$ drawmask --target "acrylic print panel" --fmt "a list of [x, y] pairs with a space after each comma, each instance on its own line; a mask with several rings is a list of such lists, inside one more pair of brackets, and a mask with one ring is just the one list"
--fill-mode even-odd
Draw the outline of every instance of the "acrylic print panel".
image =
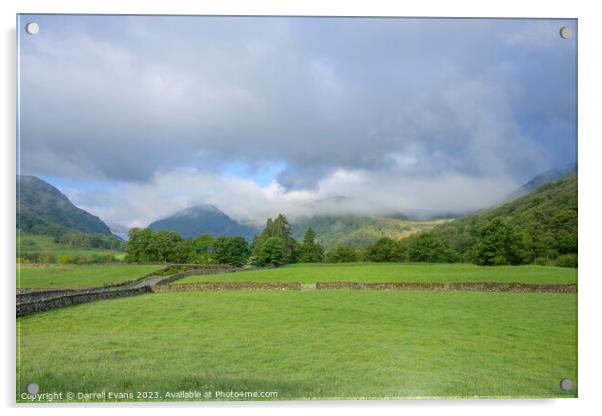
[[45, 15], [18, 16], [17, 335], [17, 402], [56, 402], [561, 397], [577, 397], [577, 297], [576, 20], [508, 19]]

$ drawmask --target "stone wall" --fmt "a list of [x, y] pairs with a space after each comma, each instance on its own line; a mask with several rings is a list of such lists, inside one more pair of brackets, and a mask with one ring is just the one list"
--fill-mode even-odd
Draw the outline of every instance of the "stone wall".
[[152, 287], [153, 292], [186, 291], [212, 291], [235, 290], [301, 290], [301, 284], [296, 282], [286, 283], [253, 282], [252, 282], [202, 282], [198, 283], [183, 284], [167, 285], [157, 285]]
[[360, 289], [383, 290], [419, 290], [442, 291], [479, 291], [502, 292], [539, 292], [562, 293], [577, 293], [577, 285], [573, 284], [566, 285], [548, 284], [503, 283], [486, 282], [464, 283], [407, 283], [403, 282], [389, 283], [372, 283], [350, 282], [319, 282], [315, 285], [317, 289]]
[[[151, 291], [153, 287], [167, 287], [167, 283], [192, 275], [204, 275], [237, 272], [245, 270], [241, 268], [227, 265], [172, 264], [138, 278], [100, 287], [84, 289], [58, 289], [22, 290], [17, 292], [17, 316], [23, 316], [62, 307], [98, 300], [137, 295]], [[185, 270], [171, 275], [161, 275], [171, 269]]]
[[34, 301], [34, 300], [47, 298], [63, 296], [79, 292], [78, 290], [70, 289], [63, 289], [59, 290], [38, 290], [34, 291], [17, 293], [16, 298], [16, 302], [19, 303]]
[[152, 286], [161, 286], [166, 285], [171, 282], [181, 279], [185, 277], [197, 275], [207, 275], [228, 273], [241, 272], [246, 270], [239, 267], [234, 266], [222, 265], [205, 265], [205, 266], [171, 275], [162, 280], [154, 285]]
[[152, 272], [138, 278], [124, 281], [112, 284], [107, 284], [100, 287], [93, 288], [73, 289], [62, 289], [58, 288], [46, 289], [34, 289], [30, 288], [22, 289], [17, 289], [16, 299], [18, 303], [28, 302], [50, 298], [63, 296], [76, 293], [80, 294], [95, 293], [100, 291], [104, 291], [108, 289], [121, 288], [143, 282], [153, 276], [158, 272], [162, 272], [168, 270], [171, 266], [167, 266]]
[[23, 316], [67, 306], [94, 301], [114, 298], [138, 295], [150, 291], [150, 287], [144, 286], [137, 288], [115, 289], [110, 289], [72, 293], [57, 297], [43, 298], [27, 302], [17, 303], [16, 308], [16, 316]]

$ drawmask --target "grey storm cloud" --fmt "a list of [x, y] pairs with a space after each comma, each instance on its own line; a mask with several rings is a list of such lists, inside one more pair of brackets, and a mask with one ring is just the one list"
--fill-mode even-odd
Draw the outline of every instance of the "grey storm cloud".
[[284, 164], [276, 179], [285, 192], [312, 190], [316, 192], [338, 172], [362, 172], [371, 178], [400, 178], [398, 182], [436, 180], [461, 176], [494, 184], [496, 177], [504, 189], [548, 168], [573, 160], [576, 156], [575, 62], [576, 40], [561, 40], [557, 28], [575, 21], [459, 19], [395, 19], [83, 16], [34, 16], [41, 29], [37, 36], [20, 36], [20, 168], [23, 173], [80, 180], [98, 180], [148, 188], [160, 175], [184, 169], [215, 174], [231, 163], [241, 163], [253, 170], [273, 161]]

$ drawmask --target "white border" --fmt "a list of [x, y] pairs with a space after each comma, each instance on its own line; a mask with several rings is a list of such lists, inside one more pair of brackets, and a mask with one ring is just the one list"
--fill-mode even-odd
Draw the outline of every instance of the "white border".
[[[599, 407], [599, 385], [602, 348], [599, 322], [602, 279], [596, 259], [602, 233], [596, 202], [600, 200], [601, 178], [599, 161], [602, 136], [600, 126], [600, 76], [602, 68], [599, 50], [602, 37], [602, 18], [595, 8], [595, 2], [556, 1], [552, 0], [539, 2], [518, 0], [492, 2], [471, 0], [402, 2], [371, 0], [358, 0], [252, 1], [120, 0], [94, 0], [74, 2], [67, 0], [2, 0], [0, 4], [2, 32], [1, 78], [3, 95], [0, 105], [0, 114], [3, 131], [0, 168], [3, 194], [1, 209], [2, 236], [0, 250], [0, 262], [3, 266], [2, 346], [2, 379], [0, 387], [3, 407], [8, 407], [8, 414], [30, 412], [35, 408], [14, 405], [15, 377], [14, 259], [15, 245], [15, 31], [16, 13], [207, 14], [394, 16], [495, 17], [551, 17], [579, 19], [579, 241], [580, 248], [579, 261], [579, 399], [533, 400], [414, 401], [394, 402], [301, 402], [184, 404], [176, 406], [179, 414], [232, 413], [268, 414], [273, 413], [304, 414], [308, 413], [327, 414], [340, 410], [350, 414], [373, 412], [395, 414], [402, 412], [423, 413], [445, 413], [451, 415], [527, 413], [552, 415], [589, 414]], [[175, 404], [137, 405], [110, 410], [115, 414], [160, 415]], [[38, 412], [50, 415], [79, 414], [83, 409], [64, 405], [38, 408]], [[91, 414], [106, 414], [108, 407], [87, 407], [84, 412]]]

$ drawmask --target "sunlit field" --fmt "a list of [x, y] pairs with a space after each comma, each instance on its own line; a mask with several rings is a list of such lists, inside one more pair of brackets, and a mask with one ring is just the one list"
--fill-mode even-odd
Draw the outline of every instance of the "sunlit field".
[[489, 267], [470, 264], [383, 263], [348, 263], [346, 264], [295, 264], [269, 269], [229, 274], [190, 276], [172, 283], [177, 284], [194, 283], [206, 281], [242, 281], [265, 282], [292, 282], [309, 283], [333, 281], [378, 282], [421, 282], [436, 283], [469, 282], [523, 283], [546, 284], [577, 284], [577, 269], [534, 265]]
[[97, 265], [36, 265], [20, 264], [17, 269], [17, 288], [71, 288], [75, 289], [101, 286], [105, 284], [111, 284], [133, 279], [143, 276], [155, 270], [160, 269], [164, 265], [145, 265], [119, 264]]
[[20, 318], [17, 322], [20, 340], [18, 381], [21, 392], [29, 381], [39, 383], [41, 392], [149, 391], [159, 393], [163, 400], [166, 392], [185, 390], [208, 391], [274, 391], [279, 399], [310, 398], [457, 397], [487, 396], [554, 397], [576, 395], [576, 386], [569, 392], [560, 391], [559, 380], [566, 377], [576, 380], [577, 303], [575, 294], [457, 292], [323, 291], [308, 292], [178, 292], [154, 294], [91, 303]]

